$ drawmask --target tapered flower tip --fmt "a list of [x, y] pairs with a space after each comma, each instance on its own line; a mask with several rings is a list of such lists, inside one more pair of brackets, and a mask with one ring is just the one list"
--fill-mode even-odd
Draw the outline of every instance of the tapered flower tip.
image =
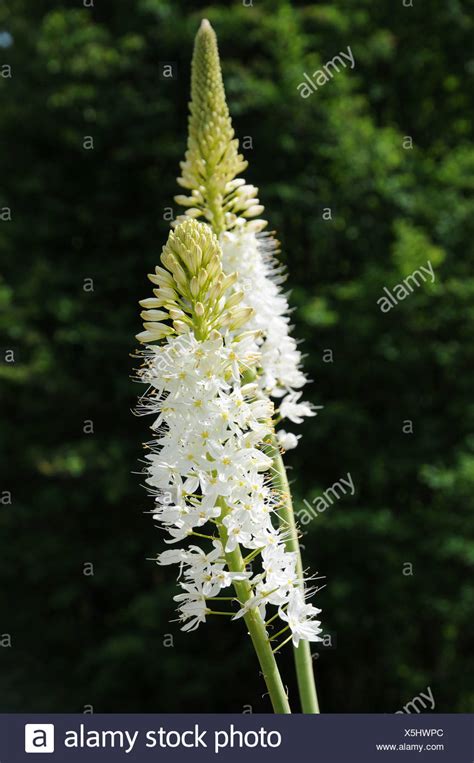
[[220, 63], [216, 33], [207, 19], [203, 19], [196, 34], [192, 62], [190, 111], [188, 145], [184, 161], [180, 164], [182, 173], [177, 183], [189, 194], [179, 194], [176, 198], [177, 203], [186, 207], [185, 216], [194, 218], [201, 217], [210, 225], [216, 234], [235, 227], [238, 218], [246, 219], [256, 216], [262, 209], [258, 202], [256, 190], [238, 177], [248, 164], [239, 152], [239, 145], [235, 135], [226, 101]]
[[[195, 38], [193, 60], [200, 76], [206, 76], [206, 70], [211, 69], [213, 75], [222, 80], [220, 68], [217, 37], [214, 29], [207, 19], [203, 19], [196, 33]], [[221, 96], [225, 99], [223, 92]], [[222, 81], [220, 86], [223, 88]]]
[[219, 63], [217, 47], [217, 37], [214, 29], [208, 20], [203, 18], [197, 32], [195, 38], [195, 55], [210, 55], [212, 58], [212, 67]]

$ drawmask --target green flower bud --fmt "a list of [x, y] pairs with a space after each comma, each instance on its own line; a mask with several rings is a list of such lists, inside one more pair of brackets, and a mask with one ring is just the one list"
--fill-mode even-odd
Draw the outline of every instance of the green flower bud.
[[152, 290], [155, 297], [139, 302], [146, 309], [141, 312], [145, 331], [136, 336], [140, 342], [147, 343], [158, 341], [169, 335], [193, 331], [197, 338], [204, 339], [212, 332], [227, 328], [234, 329], [242, 325], [242, 317], [249, 314], [249, 308], [237, 308], [243, 293], [225, 294], [237, 279], [235, 274], [224, 276], [221, 263], [221, 249], [216, 236], [209, 226], [188, 218], [170, 233], [161, 255], [161, 262], [164, 267], [157, 267], [154, 274], [150, 274], [149, 279], [159, 287]]
[[190, 195], [179, 194], [175, 198], [176, 202], [186, 208], [185, 215], [178, 217], [177, 224], [187, 217], [201, 217], [209, 223], [217, 235], [234, 227], [239, 217], [249, 218], [261, 213], [263, 209], [256, 197], [259, 190], [236, 176], [248, 166], [239, 151], [239, 143], [235, 137], [226, 101], [215, 32], [207, 20], [203, 20], [196, 36], [192, 63], [191, 92], [188, 145], [184, 161], [180, 163], [182, 174], [178, 181], [179, 186], [190, 191]]

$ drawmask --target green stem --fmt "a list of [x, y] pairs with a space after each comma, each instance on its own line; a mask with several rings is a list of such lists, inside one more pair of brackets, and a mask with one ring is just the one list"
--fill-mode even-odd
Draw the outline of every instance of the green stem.
[[[290, 714], [291, 712], [287, 696], [269, 640], [263, 619], [257, 607], [251, 609], [243, 616], [257, 655], [270, 696], [273, 708], [275, 713]], [[245, 566], [239, 545], [237, 545], [233, 552], [224, 552], [230, 572], [245, 572]], [[253, 596], [252, 588], [247, 580], [237, 581], [233, 583], [238, 599], [243, 607]], [[227, 528], [219, 522], [219, 530], [222, 544], [225, 550], [228, 538]], [[221, 519], [227, 514], [228, 508], [223, 500], [219, 499], [219, 504], [222, 509]]]
[[[282, 506], [279, 510], [280, 521], [282, 528], [287, 534], [286, 547], [288, 551], [296, 552], [297, 566], [297, 571], [302, 587], [304, 579], [301, 555], [290, 490], [286, 472], [276, 436], [274, 434], [269, 444], [268, 454], [273, 460], [273, 484], [282, 496]], [[297, 647], [293, 647], [299, 692], [303, 714], [315, 714], [320, 713], [314, 677], [312, 656], [309, 642], [302, 639]]]
[[207, 205], [212, 216], [212, 220], [211, 224], [214, 231], [218, 237], [225, 228], [225, 221], [224, 212], [222, 208], [222, 197], [219, 198], [219, 194], [213, 182], [214, 166], [208, 168], [206, 189]]

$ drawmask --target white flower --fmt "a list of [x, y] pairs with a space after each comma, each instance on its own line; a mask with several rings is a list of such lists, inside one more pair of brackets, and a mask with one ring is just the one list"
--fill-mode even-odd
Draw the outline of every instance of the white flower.
[[234, 511], [223, 519], [223, 523], [227, 528], [228, 534], [228, 538], [225, 549], [226, 552], [232, 552], [236, 548], [237, 544], [241, 544], [249, 548], [252, 538], [251, 527], [251, 523], [248, 516], [245, 515], [245, 512]]
[[280, 618], [288, 623], [292, 634], [292, 639], [294, 646], [298, 646], [300, 639], [304, 639], [310, 641], [321, 641], [320, 632], [321, 634], [320, 621], [314, 620], [313, 617], [322, 611], [309, 604], [305, 603], [303, 594], [299, 589], [293, 588], [289, 594], [286, 610], [280, 607], [279, 612]]
[[292, 392], [285, 397], [280, 406], [280, 414], [283, 418], [287, 418], [295, 424], [301, 424], [304, 416], [316, 416], [315, 408], [321, 408], [321, 406], [313, 406], [312, 404], [303, 402], [298, 402], [302, 394], [301, 392]]
[[279, 445], [283, 448], [283, 450], [287, 451], [296, 447], [301, 436], [290, 432], [286, 432], [285, 430], [279, 430], [277, 433], [277, 437]]
[[185, 623], [182, 628], [183, 631], [191, 631], [197, 629], [200, 623], [205, 622], [206, 616], [208, 609], [204, 593], [191, 585], [182, 583], [181, 587], [187, 592], [173, 597], [175, 601], [180, 602], [180, 614], [179, 619]]

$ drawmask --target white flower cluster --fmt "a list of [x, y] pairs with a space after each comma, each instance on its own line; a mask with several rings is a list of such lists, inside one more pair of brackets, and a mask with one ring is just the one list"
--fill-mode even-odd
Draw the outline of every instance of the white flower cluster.
[[[268, 234], [260, 232], [265, 222], [261, 220], [247, 221], [240, 217], [239, 223], [233, 230], [223, 232], [220, 237], [223, 256], [222, 260], [224, 273], [236, 272], [238, 276], [236, 287], [243, 291], [243, 303], [253, 309], [253, 316], [248, 323], [248, 329], [259, 330], [261, 337], [261, 372], [259, 384], [264, 393], [280, 400], [278, 412], [281, 419], [286, 418], [296, 424], [301, 423], [304, 416], [315, 416], [315, 407], [305, 402], [300, 402], [301, 388], [307, 380], [301, 369], [301, 355], [295, 339], [291, 336], [290, 311], [287, 299], [281, 288], [284, 277], [282, 270], [275, 257], [277, 242]], [[280, 443], [285, 450], [296, 446], [298, 437], [282, 430], [279, 434]]]
[[[154, 517], [168, 533], [167, 542], [173, 544], [188, 539], [207, 539], [208, 551], [195, 544], [168, 550], [157, 556], [159, 564], [179, 564], [182, 593], [175, 596], [184, 630], [194, 630], [213, 610], [222, 590], [234, 585], [245, 584], [247, 593], [240, 609], [231, 611], [238, 618], [256, 606], [264, 618], [267, 604], [275, 606], [280, 617], [288, 625], [295, 646], [302, 639], [319, 640], [320, 624], [314, 617], [320, 610], [305, 602], [304, 589], [296, 571], [296, 554], [286, 551], [282, 533], [272, 521], [280, 498], [271, 487], [269, 476], [272, 461], [264, 452], [264, 440], [271, 435], [273, 405], [269, 399], [260, 395], [257, 384], [241, 384], [241, 368], [256, 366], [256, 347], [254, 334], [248, 332], [239, 338], [214, 333], [200, 341], [191, 332], [178, 336], [167, 336], [160, 345], [148, 345], [145, 350], [146, 364], [140, 373], [141, 380], [150, 386], [142, 398], [139, 412], [156, 414], [152, 428], [156, 437], [149, 444], [151, 451], [147, 456], [147, 482], [155, 498]], [[239, 549], [246, 549], [249, 553], [243, 558]]]

